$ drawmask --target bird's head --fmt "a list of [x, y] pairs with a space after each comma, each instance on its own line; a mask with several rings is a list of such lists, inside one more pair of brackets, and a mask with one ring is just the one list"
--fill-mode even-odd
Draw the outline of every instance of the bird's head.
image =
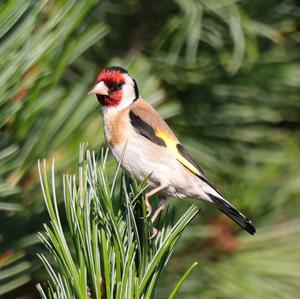
[[111, 66], [104, 69], [100, 72], [97, 78], [96, 84], [92, 90], [88, 93], [96, 94], [98, 100], [104, 108], [118, 107], [118, 110], [124, 109], [137, 99], [139, 96], [137, 85], [135, 80], [130, 76], [126, 70], [120, 67], [115, 66]]

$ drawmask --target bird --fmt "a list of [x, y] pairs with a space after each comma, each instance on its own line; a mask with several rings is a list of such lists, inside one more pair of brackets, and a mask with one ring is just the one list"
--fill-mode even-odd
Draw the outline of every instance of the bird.
[[[145, 194], [145, 201], [147, 213], [153, 223], [164, 208], [168, 197], [175, 197], [179, 198], [192, 197], [209, 202], [230, 218], [250, 234], [254, 235], [256, 230], [251, 221], [231, 204], [216, 188], [208, 179], [201, 167], [189, 153], [157, 111], [145, 100], [140, 96], [136, 80], [130, 76], [127, 70], [119, 66], [110, 66], [101, 70], [94, 86], [88, 94], [95, 94], [100, 104], [103, 120], [105, 140], [115, 159], [122, 164], [123, 169], [135, 177], [138, 181], [142, 181], [146, 178], [150, 190]], [[150, 200], [153, 195], [158, 195], [158, 208], [153, 212]]]

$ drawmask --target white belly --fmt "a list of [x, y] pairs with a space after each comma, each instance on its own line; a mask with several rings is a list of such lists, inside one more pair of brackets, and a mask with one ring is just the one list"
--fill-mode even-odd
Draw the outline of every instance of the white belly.
[[144, 137], [139, 135], [134, 132], [128, 140], [127, 143], [120, 144], [111, 148], [113, 154], [117, 161], [123, 160], [121, 163], [124, 169], [141, 181], [148, 177], [147, 183], [152, 187], [155, 187], [159, 185], [164, 185], [169, 186], [161, 192], [163, 195], [180, 197], [191, 196], [199, 196], [199, 178], [198, 178], [183, 167], [169, 151], [164, 147], [156, 145]]
[[114, 156], [118, 162], [121, 161], [121, 165], [126, 171], [134, 176], [140, 181], [147, 178], [147, 183], [153, 188], [161, 185], [166, 186], [159, 194], [166, 196], [185, 197], [195, 197], [210, 201], [206, 193], [217, 194], [214, 189], [183, 166], [176, 158], [175, 154], [170, 150], [163, 146], [156, 145], [143, 136], [139, 135], [131, 126], [128, 116], [128, 111], [125, 110], [115, 114], [104, 113], [104, 130], [106, 140], [111, 149]]

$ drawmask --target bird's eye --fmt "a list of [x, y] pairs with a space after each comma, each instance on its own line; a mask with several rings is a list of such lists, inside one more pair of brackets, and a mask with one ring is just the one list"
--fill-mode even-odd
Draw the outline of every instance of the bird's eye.
[[111, 86], [111, 90], [114, 91], [118, 90], [122, 88], [123, 83], [116, 83]]

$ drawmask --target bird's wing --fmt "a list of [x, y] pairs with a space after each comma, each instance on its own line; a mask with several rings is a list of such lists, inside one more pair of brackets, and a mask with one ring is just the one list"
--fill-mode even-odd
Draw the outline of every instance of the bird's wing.
[[176, 136], [161, 117], [154, 109], [154, 108], [142, 99], [138, 99], [131, 107], [129, 111], [130, 122], [137, 133], [143, 136], [156, 145], [164, 147], [168, 149], [171, 155], [175, 156], [178, 162], [182, 164], [187, 169], [210, 187], [204, 190], [210, 199], [217, 207], [220, 210], [232, 219], [252, 235], [255, 233], [255, 228], [250, 220], [247, 218], [225, 199], [209, 181], [200, 167], [194, 160], [178, 140]]
[[176, 157], [177, 161], [179, 162], [187, 169], [202, 180], [211, 185], [200, 167], [191, 156], [179, 141], [167, 124], [153, 107], [145, 101], [140, 98], [130, 107], [129, 114], [130, 121], [136, 132], [148, 139], [150, 141], [159, 146], [165, 147], [169, 150], [172, 155]]

